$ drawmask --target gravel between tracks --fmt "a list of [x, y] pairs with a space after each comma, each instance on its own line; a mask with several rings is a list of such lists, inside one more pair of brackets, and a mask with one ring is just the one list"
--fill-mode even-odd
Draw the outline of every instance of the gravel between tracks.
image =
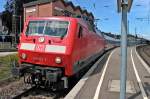
[[141, 45], [143, 46], [138, 46], [137, 49], [137, 51], [139, 54], [143, 59], [149, 66], [150, 68], [150, 45]]
[[15, 81], [7, 85], [0, 88], [0, 99], [11, 99], [15, 96], [28, 89], [29, 88], [31, 88], [31, 86], [24, 83], [23, 78], [19, 79], [21, 80]]

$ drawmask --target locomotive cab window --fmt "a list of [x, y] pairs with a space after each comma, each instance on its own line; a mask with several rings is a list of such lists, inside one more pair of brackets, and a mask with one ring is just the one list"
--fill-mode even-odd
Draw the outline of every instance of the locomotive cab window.
[[78, 38], [81, 38], [83, 35], [83, 30], [82, 26], [79, 25]]
[[27, 35], [43, 35], [54, 36], [63, 37], [67, 34], [69, 22], [67, 21], [58, 21], [54, 20], [48, 21], [50, 20], [44, 21], [40, 20], [38, 21], [30, 21], [26, 32]]
[[45, 21], [30, 21], [26, 32], [27, 35], [38, 35], [43, 34], [44, 27], [45, 23]]

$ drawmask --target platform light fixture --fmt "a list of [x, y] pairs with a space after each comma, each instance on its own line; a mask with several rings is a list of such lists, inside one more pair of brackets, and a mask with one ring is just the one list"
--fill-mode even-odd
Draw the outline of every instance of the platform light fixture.
[[133, 2], [133, 0], [117, 0], [117, 9], [118, 13], [120, 13], [122, 9], [122, 5], [125, 4], [129, 7], [127, 7], [128, 12], [130, 12]]
[[128, 12], [130, 12], [133, 2], [133, 0], [128, 0]]

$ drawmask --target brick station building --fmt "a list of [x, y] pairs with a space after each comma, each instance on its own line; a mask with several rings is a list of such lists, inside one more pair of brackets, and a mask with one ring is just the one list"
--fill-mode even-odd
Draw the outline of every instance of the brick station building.
[[81, 9], [81, 7], [79, 6], [74, 6], [72, 2], [68, 2], [63, 0], [36, 0], [38, 1], [29, 2], [31, 3], [24, 4], [24, 20], [28, 17], [43, 17], [47, 16], [45, 17], [56, 16], [66, 16], [77, 17], [81, 17], [86, 20], [90, 22], [90, 24], [94, 24], [94, 18], [93, 14], [89, 12], [86, 10]]

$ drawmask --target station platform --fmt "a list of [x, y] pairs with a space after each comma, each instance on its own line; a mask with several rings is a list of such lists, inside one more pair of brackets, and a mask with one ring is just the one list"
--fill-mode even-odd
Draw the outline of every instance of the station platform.
[[[65, 98], [66, 99], [119, 99], [120, 95], [120, 60], [121, 58], [120, 47], [119, 47], [101, 57], [95, 64], [85, 75], [75, 86]], [[128, 63], [127, 64], [127, 73], [126, 98], [129, 99], [150, 99], [150, 67], [144, 64], [143, 61], [138, 54], [135, 47], [130, 47], [128, 48], [127, 59]]]

